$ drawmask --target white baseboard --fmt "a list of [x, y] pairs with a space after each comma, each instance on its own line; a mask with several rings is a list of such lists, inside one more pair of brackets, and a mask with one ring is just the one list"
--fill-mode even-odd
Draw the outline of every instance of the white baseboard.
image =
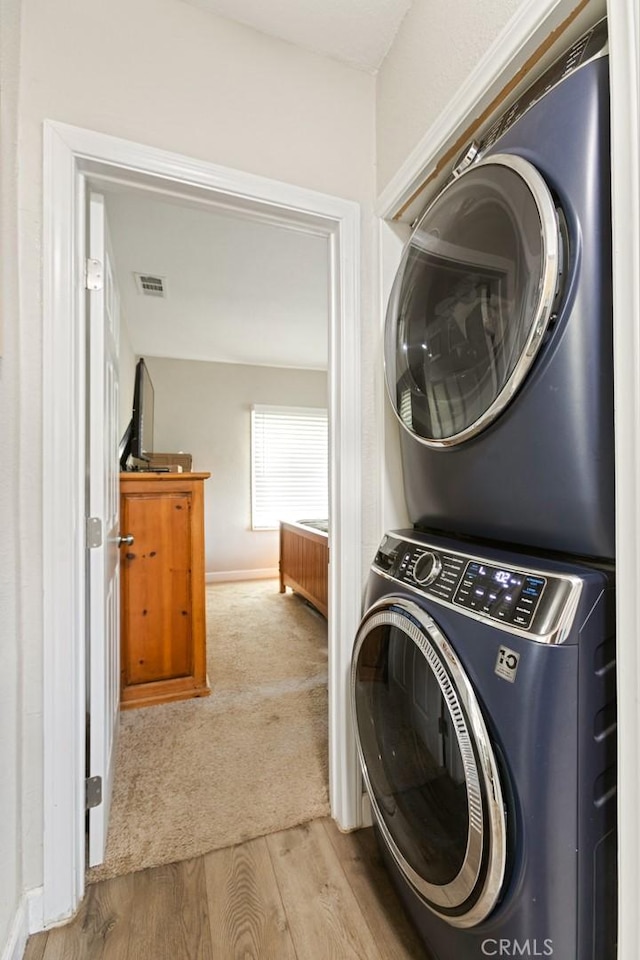
[[5, 944], [1, 954], [1, 960], [22, 960], [29, 934], [28, 923], [28, 913], [26, 897], [23, 897], [19, 904], [11, 926], [8, 939]]
[[32, 934], [40, 932], [44, 929], [43, 898], [43, 887], [38, 887], [27, 892], [21, 899], [12, 922], [8, 938], [0, 954], [0, 960], [22, 960], [25, 950], [28, 937]]
[[30, 935], [40, 932], [45, 929], [44, 918], [44, 902], [43, 900], [44, 888], [41, 886], [27, 891], [26, 898], [26, 902], [28, 926], [28, 931]]
[[[41, 886], [28, 891], [23, 896], [16, 911], [8, 939], [0, 953], [0, 960], [23, 960], [28, 937], [45, 930], [44, 913], [44, 888]], [[47, 924], [47, 929], [68, 923], [70, 918], [66, 918], [55, 923]]]
[[263, 579], [273, 579], [278, 578], [279, 574], [278, 568], [266, 568], [261, 569], [226, 571], [207, 572], [205, 576], [206, 583], [239, 581]]

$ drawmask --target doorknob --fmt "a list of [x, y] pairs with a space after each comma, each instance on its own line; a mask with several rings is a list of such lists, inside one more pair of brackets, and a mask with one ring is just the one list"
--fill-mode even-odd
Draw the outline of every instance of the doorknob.
[[118, 536], [117, 543], [119, 547], [124, 546], [129, 546], [133, 545], [134, 541], [134, 536], [130, 534], [125, 536]]

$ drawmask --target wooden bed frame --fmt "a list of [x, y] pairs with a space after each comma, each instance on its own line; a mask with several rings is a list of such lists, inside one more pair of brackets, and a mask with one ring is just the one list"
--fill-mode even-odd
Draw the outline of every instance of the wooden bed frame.
[[287, 586], [302, 596], [324, 616], [328, 617], [328, 566], [329, 554], [327, 533], [303, 523], [280, 521], [280, 592], [284, 593]]

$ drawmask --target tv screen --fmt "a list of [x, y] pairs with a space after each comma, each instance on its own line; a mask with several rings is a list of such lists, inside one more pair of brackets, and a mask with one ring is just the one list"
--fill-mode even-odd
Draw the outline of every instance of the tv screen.
[[119, 450], [120, 470], [135, 469], [128, 465], [129, 458], [133, 456], [135, 460], [149, 462], [153, 453], [154, 395], [153, 385], [147, 367], [142, 357], [137, 364], [135, 374], [134, 392], [132, 418], [121, 440]]
[[154, 409], [154, 388], [147, 367], [142, 357], [136, 365], [134, 392], [132, 420], [131, 447], [131, 456], [136, 459], [144, 461], [149, 461], [153, 453]]

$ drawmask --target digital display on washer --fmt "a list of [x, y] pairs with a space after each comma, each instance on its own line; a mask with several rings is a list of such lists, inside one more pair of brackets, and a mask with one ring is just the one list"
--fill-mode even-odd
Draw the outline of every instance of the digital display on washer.
[[385, 535], [377, 551], [373, 565], [386, 572], [390, 572], [397, 563], [400, 549], [403, 545], [402, 541], [389, 535]]
[[500, 620], [525, 628], [529, 627], [537, 606], [546, 585], [546, 579], [543, 577], [488, 565], [478, 561], [470, 561], [467, 565], [454, 599], [454, 603]]

